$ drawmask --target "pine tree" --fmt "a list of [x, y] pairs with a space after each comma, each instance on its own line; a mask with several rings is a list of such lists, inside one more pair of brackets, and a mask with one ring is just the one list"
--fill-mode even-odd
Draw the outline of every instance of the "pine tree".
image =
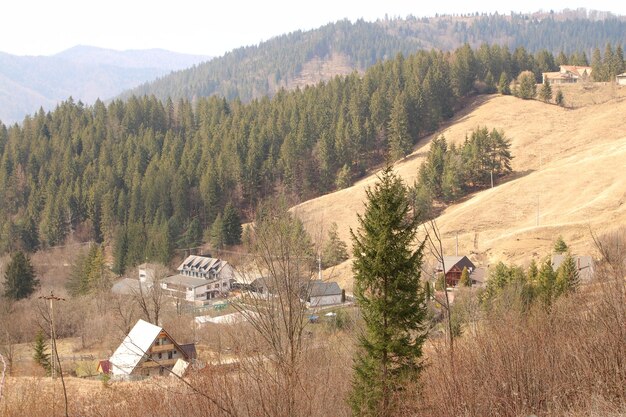
[[221, 214], [218, 214], [210, 229], [210, 241], [213, 248], [218, 249], [222, 249], [225, 244], [225, 240], [224, 223]]
[[554, 248], [553, 249], [556, 254], [562, 254], [568, 251], [568, 247], [560, 234], [554, 244]]
[[580, 283], [580, 277], [576, 262], [572, 255], [568, 251], [557, 271], [556, 280], [556, 294], [568, 294], [576, 291]]
[[431, 299], [432, 295], [432, 290], [430, 282], [427, 280], [425, 280], [423, 284], [424, 298], [427, 302], [428, 301]]
[[506, 73], [502, 72], [500, 76], [499, 82], [498, 85], [498, 92], [503, 95], [510, 95], [511, 93], [508, 77]]
[[39, 281], [35, 275], [35, 272], [29, 258], [21, 251], [17, 251], [12, 256], [4, 275], [5, 281], [5, 291], [4, 296], [13, 300], [18, 300], [29, 297], [39, 285]]
[[226, 206], [223, 213], [224, 233], [224, 243], [227, 245], [237, 245], [241, 243], [242, 229], [241, 221], [238, 213], [233, 204], [229, 202]]
[[422, 345], [425, 339], [424, 324], [426, 313], [423, 288], [420, 281], [423, 247], [423, 243], [412, 249], [416, 237], [418, 222], [409, 216], [410, 208], [406, 188], [399, 177], [394, 174], [391, 167], [386, 167], [373, 189], [367, 189], [367, 202], [363, 216], [358, 216], [360, 225], [356, 233], [351, 231], [353, 242], [355, 289], [355, 297], [360, 307], [365, 325], [365, 331], [361, 336], [358, 350], [355, 356], [355, 369], [350, 400], [354, 415], [363, 416], [390, 416], [396, 414], [394, 399], [407, 381], [417, 379], [421, 369]]
[[530, 264], [527, 271], [527, 282], [531, 284], [535, 284], [538, 279], [539, 271], [536, 261], [533, 259]]
[[542, 101], [547, 102], [549, 102], [552, 98], [552, 89], [550, 83], [546, 78], [539, 93], [539, 97]]
[[461, 274], [459, 282], [459, 285], [465, 287], [471, 287], [471, 281], [467, 267], [464, 267]]
[[328, 240], [324, 246], [322, 252], [322, 264], [324, 268], [336, 265], [348, 259], [347, 245], [339, 237], [337, 223], [333, 222], [328, 232]]
[[564, 106], [565, 102], [564, 101], [564, 96], [561, 90], [559, 89], [558, 89], [555, 96], [555, 103], [560, 106]]
[[51, 371], [51, 367], [50, 354], [46, 352], [47, 348], [47, 343], [41, 330], [37, 333], [33, 347], [33, 358], [36, 363], [42, 367], [43, 367], [47, 375], [49, 375]]
[[538, 286], [537, 288], [538, 294], [543, 303], [545, 308], [549, 309], [552, 303], [553, 299], [555, 295], [556, 285], [556, 275], [553, 269], [550, 258], [547, 258], [542, 264], [538, 274]]
[[529, 71], [523, 71], [518, 77], [519, 88], [518, 89], [518, 97], [525, 99], [534, 99], [537, 93], [536, 88], [536, 82], [535, 77], [533, 73]]
[[594, 81], [598, 82], [603, 81], [607, 81], [605, 78], [605, 67], [602, 59], [600, 50], [596, 47], [593, 52], [592, 59], [592, 65], [591, 63], [592, 71], [592, 76]]
[[389, 124], [388, 137], [390, 156], [394, 161], [407, 155], [411, 150], [413, 144], [409, 132], [409, 125], [405, 95], [401, 93], [396, 97], [391, 111]]

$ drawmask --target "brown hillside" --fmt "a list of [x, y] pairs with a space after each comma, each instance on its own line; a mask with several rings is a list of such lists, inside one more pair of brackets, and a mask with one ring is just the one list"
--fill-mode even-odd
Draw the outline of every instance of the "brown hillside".
[[[461, 203], [448, 207], [437, 220], [444, 237], [444, 246], [453, 255], [456, 232], [459, 240], [459, 253], [467, 253], [484, 265], [500, 260], [522, 262], [548, 255], [555, 239], [560, 233], [577, 254], [591, 253], [589, 228], [599, 232], [626, 223], [626, 88], [587, 85], [562, 88], [567, 101], [576, 107], [568, 109], [535, 101], [526, 101], [508, 96], [481, 96], [446, 127], [419, 143], [412, 154], [396, 164], [396, 169], [406, 182], [412, 184], [432, 138], [443, 133], [450, 142], [462, 142], [466, 134], [478, 126], [503, 129], [512, 144], [514, 174], [509, 181], [499, 184], [493, 189], [474, 194]], [[320, 225], [337, 221], [341, 238], [350, 242], [349, 229], [358, 227], [356, 213], [362, 212], [366, 187], [374, 183], [376, 179], [374, 174], [346, 189], [308, 201], [294, 208], [312, 233], [319, 234]], [[333, 275], [340, 276], [340, 281], [351, 289], [350, 261], [336, 268]]]

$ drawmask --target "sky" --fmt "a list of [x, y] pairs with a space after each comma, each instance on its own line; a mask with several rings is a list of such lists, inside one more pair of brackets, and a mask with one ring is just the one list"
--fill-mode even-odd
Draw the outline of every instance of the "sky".
[[626, 15], [626, 2], [611, 0], [579, 1], [527, 0], [513, 4], [499, 0], [481, 0], [474, 2], [459, 0], [444, 0], [425, 2], [402, 0], [310, 0], [304, 3], [291, 0], [178, 0], [174, 1], [152, 0], [118, 0], [96, 1], [74, 0], [8, 0], [3, 4], [0, 25], [0, 51], [16, 55], [52, 55], [76, 45], [87, 45], [119, 50], [160, 48], [178, 52], [215, 56], [219, 56], [237, 47], [257, 44], [272, 37], [299, 29], [306, 30], [346, 18], [352, 21], [361, 18], [370, 21], [386, 17], [405, 17], [410, 14], [416, 17], [475, 12], [496, 12], [502, 13], [571, 9], [583, 7]]

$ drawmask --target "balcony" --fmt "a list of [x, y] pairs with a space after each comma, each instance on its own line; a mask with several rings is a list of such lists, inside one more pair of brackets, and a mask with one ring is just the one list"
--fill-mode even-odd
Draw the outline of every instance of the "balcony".
[[163, 345], [153, 345], [150, 350], [150, 353], [157, 353], [171, 351], [175, 350], [175, 348], [174, 344], [165, 344]]
[[162, 366], [165, 367], [170, 367], [174, 366], [178, 358], [175, 358], [171, 359], [157, 359], [156, 361], [150, 360], [148, 360], [144, 362], [139, 366], [142, 368], [154, 368]]

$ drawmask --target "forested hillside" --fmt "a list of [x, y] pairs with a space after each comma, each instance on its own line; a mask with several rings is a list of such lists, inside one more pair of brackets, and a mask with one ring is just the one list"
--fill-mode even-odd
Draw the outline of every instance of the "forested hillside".
[[357, 21], [353, 23], [346, 20], [328, 24], [318, 29], [304, 32], [299, 31], [277, 37], [258, 45], [239, 48], [221, 57], [143, 85], [126, 93], [124, 97], [135, 95], [154, 95], [163, 101], [169, 97], [191, 99], [216, 94], [230, 99], [239, 98], [245, 102], [251, 99], [273, 94], [282, 87], [291, 88], [305, 66], [314, 59], [329, 60], [336, 55], [344, 57], [353, 70], [362, 71], [382, 59], [393, 58], [398, 51], [405, 55], [424, 49], [433, 48], [449, 52], [467, 42], [475, 48], [485, 43], [505, 45], [512, 51], [520, 46], [533, 53], [545, 49], [556, 55], [562, 51], [569, 56], [574, 52], [581, 52], [580, 62], [587, 59], [595, 47], [603, 47], [606, 43], [619, 44], [626, 38], [626, 20], [601, 12], [583, 10], [548, 13], [500, 15], [443, 16], [428, 18], [385, 19], [374, 22]]
[[168, 262], [175, 248], [193, 247], [230, 202], [244, 219], [249, 218], [259, 201], [283, 191], [296, 203], [349, 185], [375, 165], [407, 155], [419, 137], [433, 131], [461, 105], [464, 97], [477, 91], [494, 91], [493, 78], [506, 80], [525, 70], [541, 71], [545, 63], [555, 59], [545, 51], [533, 56], [521, 49], [512, 54], [498, 45], [481, 47], [477, 52], [466, 45], [450, 54], [436, 51], [422, 52], [376, 64], [362, 76], [354, 74], [312, 87], [246, 103], [215, 97], [198, 99], [194, 105], [185, 99], [163, 103], [153, 96], [85, 106], [69, 100], [50, 113], [40, 112], [25, 119], [21, 125], [0, 126], [0, 239], [2, 252], [20, 247], [28, 251], [61, 244], [72, 234], [73, 239], [103, 241], [114, 246], [117, 272], [148, 259]]

